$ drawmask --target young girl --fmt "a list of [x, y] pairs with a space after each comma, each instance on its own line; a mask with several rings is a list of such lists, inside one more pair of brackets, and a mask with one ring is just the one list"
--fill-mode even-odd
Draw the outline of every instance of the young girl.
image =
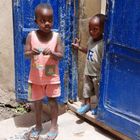
[[56, 101], [56, 97], [60, 96], [60, 84], [59, 71], [58, 67], [59, 61], [63, 56], [63, 47], [59, 34], [51, 30], [53, 23], [53, 11], [51, 6], [47, 4], [40, 4], [36, 7], [35, 12], [35, 21], [39, 28], [38, 30], [30, 32], [28, 35], [26, 42], [25, 55], [31, 59], [31, 64], [29, 78], [28, 82], [31, 90], [30, 99], [34, 103], [35, 111], [36, 124], [34, 128], [30, 131], [29, 137], [32, 138], [38, 139], [40, 133], [42, 129], [41, 117], [42, 107], [42, 99], [46, 96], [48, 97], [49, 103], [51, 110], [51, 126], [49, 131], [47, 134], [47, 140], [51, 140], [55, 139], [58, 133], [57, 119], [58, 117], [58, 105]]

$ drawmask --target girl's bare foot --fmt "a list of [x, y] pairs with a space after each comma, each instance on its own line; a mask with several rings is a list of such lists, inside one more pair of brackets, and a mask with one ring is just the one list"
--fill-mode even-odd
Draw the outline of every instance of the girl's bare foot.
[[57, 137], [58, 133], [58, 126], [50, 128], [49, 133], [48, 131], [47, 136], [46, 140], [53, 140]]

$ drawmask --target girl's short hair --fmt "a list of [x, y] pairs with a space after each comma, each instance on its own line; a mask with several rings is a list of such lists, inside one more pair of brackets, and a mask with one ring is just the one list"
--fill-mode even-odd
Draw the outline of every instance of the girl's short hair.
[[51, 10], [53, 14], [53, 9], [51, 5], [49, 4], [42, 3], [38, 5], [37, 5], [35, 9], [35, 17], [36, 19], [38, 15], [37, 14], [38, 10], [40, 9], [44, 9]]

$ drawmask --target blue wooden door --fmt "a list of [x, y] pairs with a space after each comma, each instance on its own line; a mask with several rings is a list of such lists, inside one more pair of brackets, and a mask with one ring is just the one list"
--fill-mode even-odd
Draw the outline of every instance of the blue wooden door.
[[25, 41], [28, 33], [33, 30], [38, 28], [37, 27], [34, 21], [34, 10], [36, 6], [40, 3], [50, 3], [52, 6], [54, 10], [54, 23], [53, 28], [54, 30], [59, 32], [65, 45], [65, 55], [63, 59], [60, 63], [59, 65], [60, 69], [61, 89], [61, 97], [58, 99], [60, 103], [65, 103], [69, 99], [76, 100], [77, 94], [77, 68], [76, 53], [78, 52], [73, 52], [71, 48], [71, 44], [73, 37], [75, 37], [77, 33], [77, 16], [78, 0], [72, 1], [74, 0], [69, 0], [68, 2], [64, 0], [13, 0], [13, 15], [14, 34], [15, 66], [15, 82], [16, 96], [17, 100], [27, 100], [27, 94], [28, 84], [27, 82], [29, 73], [30, 61], [24, 57], [24, 53]]
[[108, 3], [109, 4], [108, 8], [107, 19], [105, 29], [106, 29], [105, 34], [105, 53], [103, 63], [102, 76], [100, 93], [101, 97], [100, 96], [99, 110], [98, 119], [106, 124], [110, 126], [114, 129], [128, 136], [134, 140], [140, 140], [140, 0], [109, 0]]

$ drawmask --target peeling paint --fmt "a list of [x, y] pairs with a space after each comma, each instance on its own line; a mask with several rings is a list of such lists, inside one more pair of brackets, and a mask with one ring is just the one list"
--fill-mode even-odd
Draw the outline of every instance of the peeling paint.
[[20, 5], [20, 0], [13, 0], [13, 2], [14, 6], [19, 7]]

